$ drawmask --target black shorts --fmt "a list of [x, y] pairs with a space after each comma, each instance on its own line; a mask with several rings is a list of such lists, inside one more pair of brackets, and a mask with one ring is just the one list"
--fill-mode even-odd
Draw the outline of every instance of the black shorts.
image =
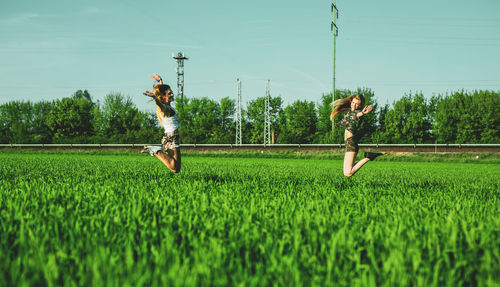
[[359, 147], [357, 142], [358, 141], [353, 138], [355, 137], [350, 137], [345, 140], [345, 144], [346, 152], [356, 152], [356, 154], [359, 150]]

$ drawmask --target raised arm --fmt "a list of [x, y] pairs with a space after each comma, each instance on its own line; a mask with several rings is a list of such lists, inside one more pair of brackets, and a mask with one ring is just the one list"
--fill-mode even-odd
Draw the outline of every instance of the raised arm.
[[152, 98], [155, 102], [158, 107], [160, 107], [160, 108], [167, 117], [171, 116], [175, 113], [174, 112], [171, 106], [160, 101], [156, 95], [154, 95], [154, 93], [147, 91], [146, 91], [142, 94]]
[[372, 111], [373, 107], [373, 105], [368, 105], [370, 106], [365, 106], [362, 111], [356, 114], [357, 117], [359, 118]]
[[160, 83], [158, 84], [163, 84], [162, 79], [158, 74], [153, 74], [155, 75], [151, 75], [149, 76], [158, 82]]

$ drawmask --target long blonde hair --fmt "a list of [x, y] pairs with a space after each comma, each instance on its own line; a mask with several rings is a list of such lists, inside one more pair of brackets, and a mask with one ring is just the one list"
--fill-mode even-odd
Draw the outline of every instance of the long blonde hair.
[[[163, 103], [167, 103], [167, 96], [166, 92], [171, 89], [169, 85], [160, 84], [156, 84], [155, 86], [154, 84], [153, 92], [156, 97]], [[165, 117], [165, 114], [157, 104], [157, 116], [161, 125], [162, 125], [162, 117]]]
[[363, 95], [361, 94], [355, 94], [346, 98], [338, 99], [331, 103], [331, 105], [333, 109], [331, 114], [330, 117], [331, 120], [338, 114], [344, 111], [346, 111], [350, 109], [351, 103], [354, 99], [358, 99], [360, 102], [360, 108], [363, 108], [365, 100]]

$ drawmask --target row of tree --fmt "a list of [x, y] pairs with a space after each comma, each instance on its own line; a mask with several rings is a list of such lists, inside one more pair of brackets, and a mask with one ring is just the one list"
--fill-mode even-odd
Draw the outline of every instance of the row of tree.
[[[29, 102], [15, 101], [0, 105], [0, 143], [157, 143], [163, 134], [154, 113], [141, 111], [136, 108], [131, 99], [120, 94], [108, 94], [102, 102], [94, 102], [87, 90], [79, 90], [71, 96], [54, 101]], [[373, 111], [364, 117], [360, 129], [363, 135], [361, 142], [374, 143], [499, 143], [500, 135], [500, 92], [488, 91], [458, 92], [426, 98], [420, 93], [406, 95], [392, 104], [379, 105], [371, 89], [360, 89], [356, 91], [342, 90], [336, 92], [336, 98], [349, 96], [354, 93], [361, 93], [365, 95], [366, 103], [375, 105]], [[270, 102], [271, 129], [275, 143], [343, 143], [343, 129], [333, 129], [330, 119], [332, 95], [326, 94], [321, 97], [319, 103], [305, 100], [298, 100], [284, 107], [282, 97], [271, 97]], [[227, 97], [217, 101], [205, 98], [178, 99], [176, 106], [181, 122], [180, 136], [183, 143], [235, 143], [235, 101]], [[265, 98], [261, 97], [249, 102], [243, 112], [242, 123], [243, 143], [263, 143]]]

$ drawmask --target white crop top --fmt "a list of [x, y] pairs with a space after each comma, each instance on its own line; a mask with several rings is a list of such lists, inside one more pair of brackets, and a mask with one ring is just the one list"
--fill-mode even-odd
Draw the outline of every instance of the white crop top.
[[164, 132], [166, 133], [170, 133], [180, 128], [180, 125], [178, 115], [174, 108], [170, 108], [174, 111], [174, 115], [170, 117], [163, 117], [160, 113], [159, 117], [160, 116], [162, 120], [162, 125], [164, 128]]

